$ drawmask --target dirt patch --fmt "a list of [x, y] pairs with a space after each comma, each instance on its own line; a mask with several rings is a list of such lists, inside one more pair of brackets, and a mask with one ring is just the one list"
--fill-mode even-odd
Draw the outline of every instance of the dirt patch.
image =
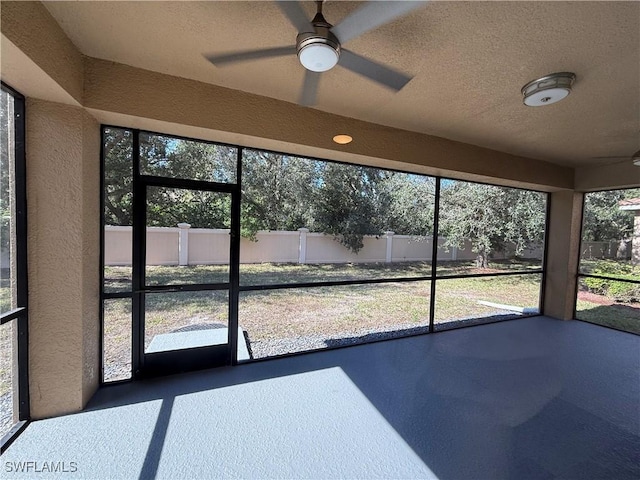
[[606, 306], [614, 305], [625, 306], [636, 309], [638, 309], [638, 303], [629, 303], [617, 302], [606, 296], [600, 295], [585, 291], [579, 291], [578, 294], [578, 300], [589, 302], [595, 304]]
[[578, 293], [578, 300], [584, 301], [601, 305], [612, 305], [616, 303], [609, 298], [605, 296], [592, 293], [590, 292], [582, 291]]

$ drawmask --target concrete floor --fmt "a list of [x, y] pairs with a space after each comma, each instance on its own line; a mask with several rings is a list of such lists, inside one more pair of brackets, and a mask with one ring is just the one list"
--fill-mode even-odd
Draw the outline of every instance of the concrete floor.
[[[111, 387], [100, 390], [83, 413], [33, 422], [3, 455], [2, 479], [35, 478], [338, 478], [541, 479], [640, 478], [640, 337], [580, 322], [536, 317], [312, 354]], [[15, 473], [20, 461], [26, 473]]]

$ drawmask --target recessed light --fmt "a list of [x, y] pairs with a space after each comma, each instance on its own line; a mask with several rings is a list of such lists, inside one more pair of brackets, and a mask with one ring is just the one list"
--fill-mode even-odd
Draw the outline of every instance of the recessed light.
[[333, 140], [335, 143], [343, 145], [352, 142], [353, 138], [351, 136], [344, 134], [340, 134], [333, 137]]
[[534, 107], [541, 106], [550, 105], [559, 101], [567, 97], [571, 91], [571, 89], [576, 77], [575, 73], [567, 72], [557, 72], [532, 81], [525, 85], [521, 90], [524, 97], [523, 101], [525, 105]]

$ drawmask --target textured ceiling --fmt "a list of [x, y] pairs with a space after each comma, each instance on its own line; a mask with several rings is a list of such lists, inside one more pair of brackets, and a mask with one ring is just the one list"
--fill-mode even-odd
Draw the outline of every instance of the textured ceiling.
[[[618, 163], [640, 148], [640, 2], [542, 2], [459, 1], [430, 3], [409, 15], [363, 35], [345, 44], [348, 49], [416, 76], [397, 94], [339, 67], [322, 74], [316, 108], [348, 117], [438, 136], [569, 166]], [[273, 2], [44, 2], [47, 8], [83, 54], [159, 72], [206, 82], [296, 103], [304, 73], [295, 56], [247, 62], [221, 68], [214, 67], [202, 55], [294, 44], [297, 32]], [[529, 81], [555, 71], [573, 71], [578, 76], [571, 96], [552, 106], [533, 108], [523, 106], [520, 88]], [[335, 25], [362, 3], [329, 1], [323, 6], [327, 20]], [[311, 18], [315, 7], [312, 2], [303, 2]]]

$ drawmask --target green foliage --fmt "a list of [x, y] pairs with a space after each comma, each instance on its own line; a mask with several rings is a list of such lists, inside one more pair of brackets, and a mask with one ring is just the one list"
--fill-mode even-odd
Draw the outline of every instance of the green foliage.
[[368, 167], [330, 163], [322, 163], [319, 185], [315, 192], [315, 204], [317, 205], [315, 213], [316, 227], [319, 231], [334, 235], [340, 243], [354, 252], [358, 252], [363, 246], [363, 235], [381, 235], [385, 228], [391, 199], [387, 190], [382, 185], [389, 177], [389, 172]]
[[[296, 230], [302, 227], [332, 235], [341, 243], [356, 253], [362, 248], [364, 235], [379, 235], [389, 228], [400, 234], [427, 235], [432, 231], [434, 181], [430, 178], [385, 171], [373, 168], [313, 160], [286, 155], [248, 149], [244, 149], [241, 212], [241, 235], [254, 240], [258, 230]], [[141, 174], [220, 182], [235, 182], [237, 151], [233, 148], [141, 132], [140, 137]], [[229, 228], [230, 212], [230, 195], [149, 186], [147, 190], [147, 225], [152, 226], [174, 226], [180, 222], [190, 223], [192, 227], [213, 228]], [[133, 214], [132, 196], [133, 170], [132, 134], [128, 130], [107, 128], [104, 133], [105, 185], [105, 219], [107, 225], [131, 225]]]
[[7, 252], [10, 248], [11, 226], [11, 218], [10, 211], [3, 207], [0, 211], [0, 248], [2, 252]]
[[253, 150], [245, 149], [243, 155], [242, 199], [241, 212], [241, 232], [244, 237], [254, 238], [257, 230], [296, 230], [303, 227], [314, 228], [314, 189], [318, 182], [317, 162], [311, 160]]
[[[584, 282], [590, 292], [601, 295], [607, 296], [617, 302], [624, 303], [640, 302], [640, 285], [601, 278], [585, 277]], [[600, 261], [596, 267], [591, 271], [591, 274], [633, 280], [639, 280], [638, 270], [630, 264], [626, 263], [611, 261]]]
[[539, 246], [543, 241], [546, 210], [545, 205], [545, 195], [541, 193], [510, 188], [456, 181], [444, 181], [441, 193], [440, 220], [440, 235], [446, 237], [446, 247], [462, 248], [468, 239], [471, 243], [472, 251], [478, 255], [477, 267], [488, 268], [490, 255], [494, 252], [504, 251], [508, 245], [512, 245], [516, 256], [521, 255], [525, 248]]
[[[387, 171], [370, 167], [321, 161], [248, 149], [243, 149], [241, 235], [254, 239], [258, 230], [296, 230], [302, 227], [331, 235], [344, 246], [356, 253], [362, 248], [364, 235], [379, 235], [388, 229], [398, 234], [424, 236], [433, 233], [434, 178]], [[448, 245], [461, 247], [464, 240], [471, 239], [473, 250], [478, 253], [481, 266], [486, 267], [491, 253], [513, 244], [517, 256], [526, 248], [542, 241], [545, 211], [543, 194], [462, 182], [444, 181], [442, 191], [441, 234], [448, 237]], [[235, 182], [237, 150], [233, 148], [159, 135], [140, 133], [141, 170], [142, 174], [220, 182]], [[149, 226], [174, 226], [181, 221], [202, 228], [228, 228], [230, 217], [230, 195], [149, 186], [147, 190], [147, 217]], [[105, 128], [104, 145], [105, 171], [105, 216], [107, 225], [132, 225], [132, 135], [128, 130]]]
[[133, 196], [132, 189], [133, 178], [132, 159], [132, 134], [127, 130], [108, 128], [104, 130], [103, 143], [104, 169], [104, 179], [105, 225], [132, 225], [133, 212], [132, 201]]
[[632, 211], [620, 210], [619, 205], [620, 200], [640, 197], [640, 189], [628, 189], [624, 190], [603, 191], [585, 194], [585, 201], [582, 236], [583, 241], [617, 241], [628, 238], [632, 235], [634, 218]]
[[10, 135], [10, 131], [14, 122], [10, 117], [12, 97], [7, 93], [0, 90], [0, 172], [3, 172], [0, 176], [0, 248], [2, 252], [8, 251], [10, 247], [11, 200], [11, 190], [10, 186], [11, 174], [13, 168]]
[[399, 173], [391, 173], [384, 185], [391, 200], [387, 214], [386, 228], [399, 234], [421, 236], [431, 235], [433, 231], [433, 226], [435, 202], [435, 178]]
[[[227, 182], [235, 180], [236, 149], [222, 146], [156, 135], [140, 133], [140, 146], [141, 174], [218, 182]], [[229, 228], [230, 195], [188, 190], [151, 187], [147, 189], [147, 225], [152, 226], [174, 226], [178, 223], [185, 222], [196, 228]], [[105, 223], [111, 225], [131, 225], [133, 216], [132, 193], [133, 174], [132, 155], [132, 136], [129, 130], [107, 128], [104, 135], [105, 187]]]

